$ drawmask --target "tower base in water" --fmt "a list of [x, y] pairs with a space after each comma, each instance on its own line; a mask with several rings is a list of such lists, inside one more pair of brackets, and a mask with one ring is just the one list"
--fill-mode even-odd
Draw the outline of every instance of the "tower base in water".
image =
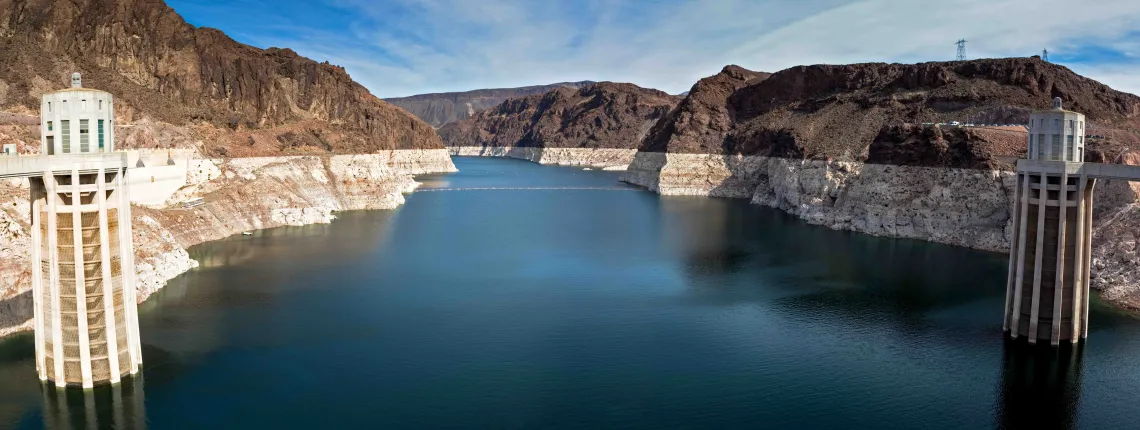
[[1019, 163], [1016, 196], [1013, 209], [1014, 219], [1006, 297], [1004, 328], [1012, 339], [1025, 338], [1031, 343], [1047, 342], [1054, 346], [1064, 342], [1075, 343], [1087, 337], [1088, 319], [1089, 272], [1091, 248], [1092, 204], [1095, 179], [1085, 175], [1078, 167], [1081, 163], [1051, 162]]
[[38, 160], [44, 170], [29, 178], [32, 204], [32, 277], [36, 347], [36, 368], [40, 379], [53, 382], [57, 386], [91, 387], [102, 384], [119, 382], [121, 378], [139, 372], [141, 359], [135, 291], [126, 159], [125, 153], [43, 157]]

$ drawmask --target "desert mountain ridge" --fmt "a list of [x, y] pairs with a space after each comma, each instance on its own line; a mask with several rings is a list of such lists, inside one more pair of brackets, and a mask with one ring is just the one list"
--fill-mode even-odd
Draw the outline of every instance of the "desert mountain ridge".
[[388, 98], [383, 100], [403, 108], [437, 128], [448, 123], [469, 118], [477, 112], [495, 106], [507, 99], [543, 93], [560, 88], [576, 89], [596, 83], [588, 81], [562, 82], [545, 85], [539, 85], [509, 88], [478, 89], [469, 91], [422, 94], [404, 97]]
[[776, 156], [785, 158], [824, 159], [954, 167], [993, 167], [1025, 153], [1025, 128], [975, 127], [932, 127], [928, 124], [956, 122], [979, 124], [1026, 124], [1030, 111], [1050, 108], [1053, 97], [1061, 97], [1067, 108], [1086, 114], [1091, 132], [1104, 137], [1089, 140], [1090, 160], [1113, 160], [1123, 149], [1140, 142], [1140, 97], [1115, 90], [1060, 65], [1033, 58], [1004, 58], [911, 64], [879, 63], [798, 66], [757, 77], [737, 66], [728, 66], [716, 75], [700, 80], [680, 104], [654, 127], [639, 149], [648, 152], [699, 153]]
[[372, 152], [377, 150], [442, 148], [441, 142], [431, 126], [399, 108], [377, 98], [350, 77], [342, 67], [317, 62], [282, 48], [260, 49], [234, 41], [219, 30], [192, 26], [161, 0], [0, 0], [0, 109], [19, 118], [0, 130], [0, 138], [28, 147], [37, 146], [38, 130], [21, 129], [19, 123], [37, 115], [40, 94], [67, 86], [71, 72], [82, 72], [85, 86], [111, 92], [116, 98], [118, 124], [134, 126], [119, 132], [119, 147], [199, 146], [205, 154], [229, 156]]
[[447, 124], [438, 131], [448, 147], [524, 147], [539, 148], [634, 149], [653, 125], [665, 115], [681, 99], [658, 90], [644, 88], [628, 83], [601, 82], [577, 88], [560, 87], [544, 93], [505, 100], [496, 106], [479, 112], [467, 119]]

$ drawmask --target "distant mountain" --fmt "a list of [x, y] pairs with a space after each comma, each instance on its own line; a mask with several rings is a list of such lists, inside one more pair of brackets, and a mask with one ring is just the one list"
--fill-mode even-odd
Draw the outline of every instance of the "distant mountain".
[[415, 95], [406, 97], [390, 98], [383, 100], [401, 107], [437, 128], [447, 123], [465, 119], [482, 110], [495, 106], [509, 98], [517, 98], [535, 94], [541, 94], [559, 88], [576, 89], [595, 83], [591, 81], [579, 81], [577, 82], [565, 82], [543, 85], [512, 88], [484, 89], [462, 92], [438, 93]]
[[635, 149], [651, 127], [672, 110], [681, 99], [663, 92], [626, 83], [602, 82], [576, 89], [556, 88], [545, 93], [509, 99], [494, 107], [477, 113], [468, 119], [451, 123], [438, 130], [445, 144], [450, 147], [505, 147], [615, 149]]

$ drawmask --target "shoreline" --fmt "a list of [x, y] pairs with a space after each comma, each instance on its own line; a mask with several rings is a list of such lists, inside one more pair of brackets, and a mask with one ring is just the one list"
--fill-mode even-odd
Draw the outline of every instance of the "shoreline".
[[[392, 209], [404, 204], [404, 195], [413, 192], [419, 185], [412, 175], [457, 172], [445, 148], [428, 150], [398, 150], [372, 154], [235, 158], [223, 160], [202, 160], [183, 187], [170, 200], [174, 201], [192, 196], [202, 196], [205, 204], [191, 209], [167, 208], [161, 210], [132, 203], [132, 223], [136, 257], [136, 287], [138, 303], [142, 303], [174, 278], [198, 266], [187, 251], [188, 247], [250, 231], [286, 226], [299, 226], [332, 222], [337, 211]], [[26, 186], [6, 189], [9, 199], [25, 201], [24, 210], [0, 211], [0, 223], [8, 227], [0, 241], [6, 254], [11, 256], [0, 272], [0, 312], [0, 339], [32, 330], [32, 303], [30, 281], [26, 280], [29, 265], [27, 249], [29, 245]]]
[[637, 149], [595, 148], [546, 148], [524, 147], [494, 147], [490, 146], [476, 147], [457, 146], [448, 148], [450, 155], [457, 156], [513, 158], [530, 161], [542, 165], [554, 165], [593, 168], [603, 170], [626, 170], [637, 154]]
[[[750, 203], [773, 207], [814, 225], [876, 236], [915, 239], [1002, 254], [1008, 252], [1010, 172], [752, 157], [736, 157], [699, 154], [637, 153], [621, 180], [659, 194], [748, 199]], [[399, 169], [390, 168], [399, 157], [368, 155], [269, 157], [227, 160], [216, 164], [218, 179], [192, 185], [209, 198], [206, 204], [194, 210], [134, 208], [139, 304], [164, 287], [168, 281], [198, 266], [186, 248], [253, 230], [327, 223], [335, 219], [335, 212], [396, 208], [420, 185], [411, 175], [455, 172], [450, 156], [474, 156], [515, 158], [540, 164], [586, 167], [592, 159], [567, 159], [574, 151], [562, 151], [557, 159], [543, 158], [542, 150], [496, 151], [475, 154], [450, 148], [437, 150], [425, 160], [398, 160]], [[1097, 203], [1112, 213], [1096, 224], [1092, 285], [1103, 300], [1123, 310], [1140, 311], [1140, 279], [1132, 278], [1131, 260], [1114, 259], [1116, 247], [1106, 237], [1140, 213], [1140, 206], [1126, 184], [1108, 184], [1098, 188]], [[0, 339], [32, 329], [31, 319], [0, 329]], [[0, 300], [0, 313], [19, 311], [9, 300]], [[270, 204], [259, 206], [251, 191]]]
[[[1012, 229], [1011, 213], [1015, 175], [1012, 171], [790, 159], [760, 156], [636, 152], [620, 180], [659, 194], [748, 199], [750, 203], [779, 209], [811, 224], [876, 236], [922, 240], [1007, 255]], [[1099, 292], [1102, 299], [1122, 309], [1140, 312], [1140, 248], [1131, 232], [1140, 229], [1140, 184], [1100, 181], [1096, 193], [1091, 288]], [[563, 151], [557, 159], [548, 157], [541, 148], [469, 147], [449, 147], [451, 155], [517, 158], [541, 164], [589, 166], [591, 158], [573, 159], [575, 151]]]

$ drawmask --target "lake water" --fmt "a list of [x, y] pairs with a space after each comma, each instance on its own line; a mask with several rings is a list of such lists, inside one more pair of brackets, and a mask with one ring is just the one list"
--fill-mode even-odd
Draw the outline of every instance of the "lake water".
[[[426, 186], [398, 210], [344, 213], [331, 225], [274, 229], [197, 246], [190, 251], [203, 267], [181, 276], [140, 308], [145, 372], [118, 387], [60, 392], [37, 381], [30, 335], [0, 343], [0, 428], [355, 428], [988, 428], [1040, 424], [1050, 427], [1131, 428], [1140, 417], [1140, 322], [1094, 300], [1088, 345], [1078, 349], [1033, 348], [1003, 341], [1001, 325], [1006, 256], [916, 241], [884, 239], [811, 226], [778, 211], [725, 199], [663, 197], [618, 183], [618, 173], [545, 166], [515, 160], [458, 158], [460, 173], [420, 177]], [[499, 189], [521, 187], [565, 187], [594, 189]]]

